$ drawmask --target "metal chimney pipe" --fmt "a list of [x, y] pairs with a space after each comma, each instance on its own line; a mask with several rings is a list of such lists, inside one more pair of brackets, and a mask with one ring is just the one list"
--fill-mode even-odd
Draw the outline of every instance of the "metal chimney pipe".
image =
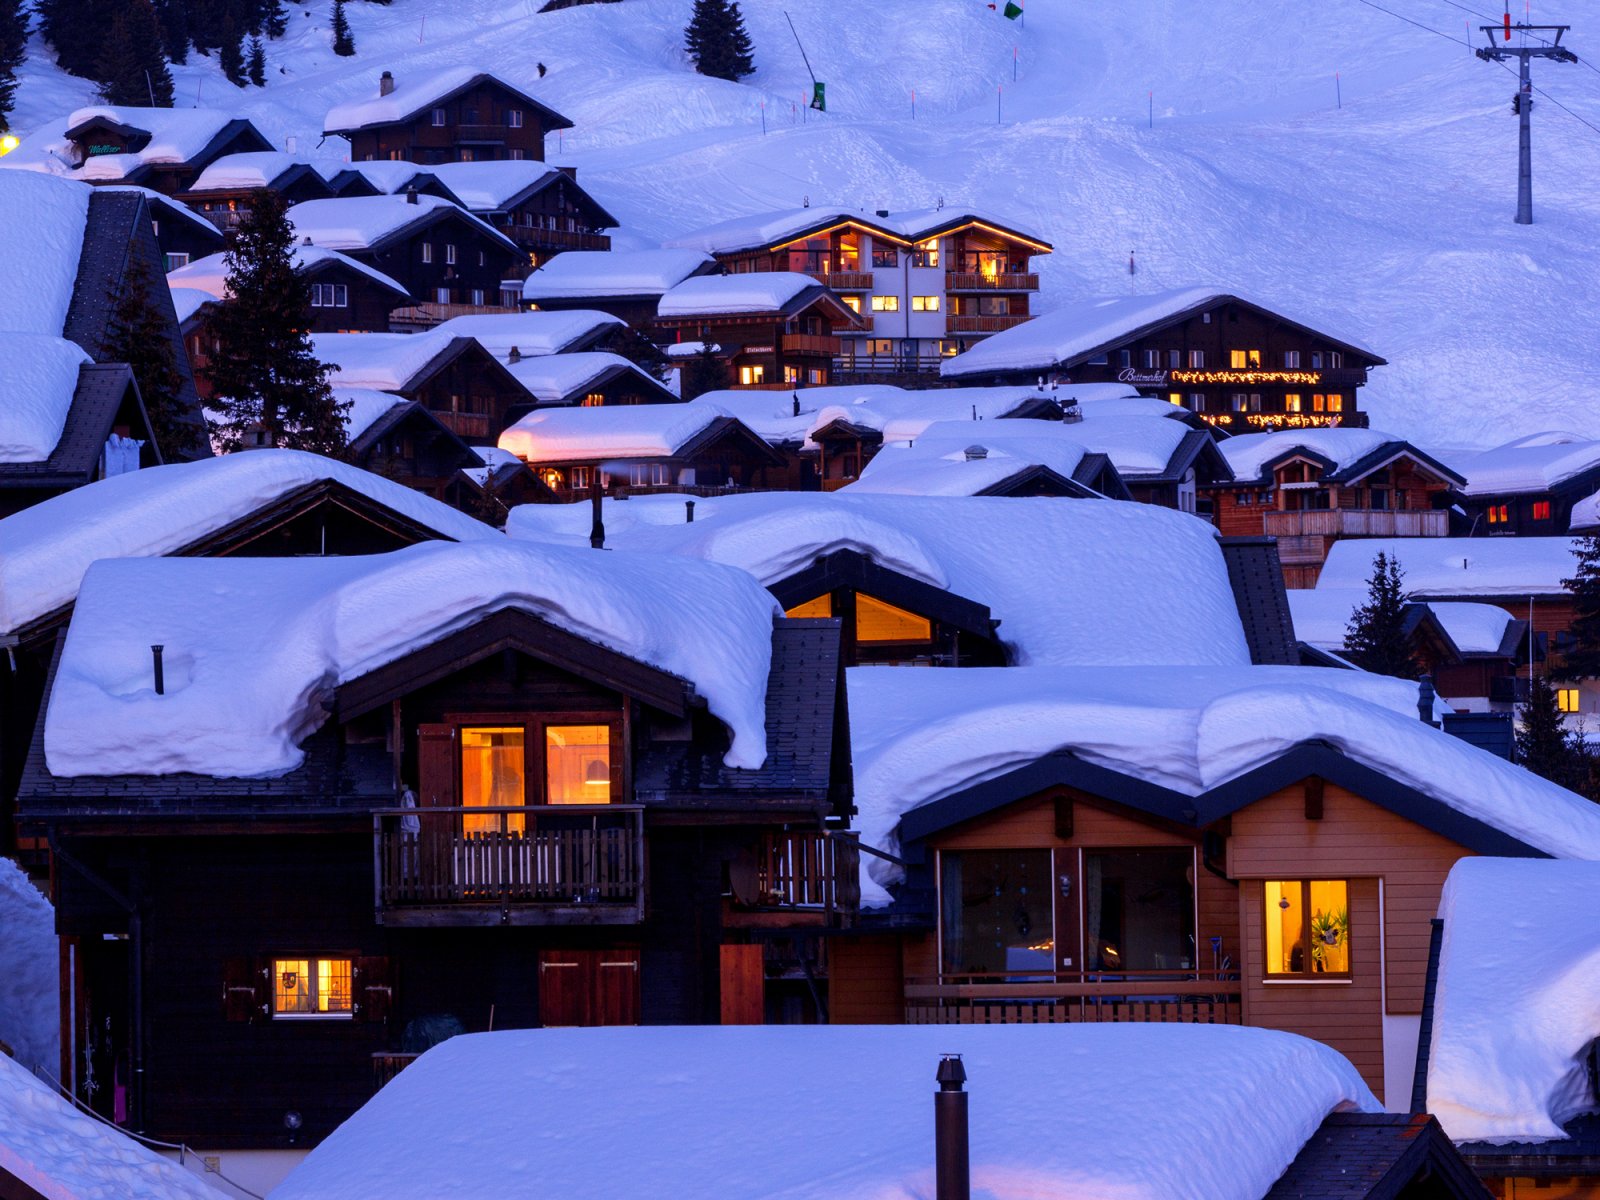
[[164, 644], [152, 644], [151, 649], [153, 657], [154, 689], [157, 695], [164, 695], [164, 671], [163, 660]]
[[1436, 691], [1430, 674], [1423, 674], [1419, 681], [1418, 710], [1420, 719], [1425, 723], [1432, 725], [1436, 724], [1434, 717], [1434, 704]]
[[966, 1075], [960, 1054], [942, 1056], [936, 1075], [940, 1090], [935, 1094], [936, 1182], [936, 1200], [970, 1200], [970, 1182], [968, 1096], [964, 1089]]
[[693, 523], [695, 516], [695, 506], [696, 502], [692, 499], [686, 500], [686, 523]]
[[591, 548], [603, 550], [605, 538], [602, 507], [603, 494], [599, 479], [599, 469], [596, 465], [591, 483], [592, 524], [590, 538]]

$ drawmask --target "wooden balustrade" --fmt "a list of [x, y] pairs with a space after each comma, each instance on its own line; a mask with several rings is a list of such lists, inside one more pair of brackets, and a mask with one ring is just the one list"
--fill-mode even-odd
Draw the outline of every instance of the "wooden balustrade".
[[995, 983], [953, 982], [958, 977], [946, 976], [938, 983], [908, 982], [905, 988], [906, 1020], [909, 1024], [1109, 1023], [1136, 1022], [1242, 1024], [1241, 983], [1236, 979], [1203, 978], [1204, 973], [1192, 972], [1144, 972], [1131, 979], [1108, 979], [1088, 973], [1042, 976], [1039, 982]]
[[850, 921], [860, 907], [859, 848], [850, 837], [838, 837], [824, 830], [775, 831], [764, 835], [758, 853], [756, 884], [758, 906], [768, 908], [817, 910], [831, 920]]
[[946, 272], [946, 292], [973, 291], [1037, 291], [1039, 287], [1039, 275], [1032, 273], [1002, 273], [993, 275], [969, 272]]
[[794, 333], [783, 333], [781, 341], [782, 352], [786, 354], [823, 355], [831, 358], [839, 354], [841, 350], [840, 338], [821, 335]]
[[1319, 509], [1296, 511], [1264, 511], [1264, 533], [1279, 537], [1338, 536], [1411, 537], [1443, 537], [1448, 535], [1449, 513], [1444, 510]]
[[635, 922], [642, 918], [643, 870], [642, 809], [635, 806], [563, 806], [387, 809], [374, 815], [375, 905], [380, 924], [522, 924]]
[[947, 328], [950, 333], [987, 333], [1003, 331], [1024, 323], [1030, 319], [1029, 314], [979, 315], [952, 314], [947, 319]]
[[836, 291], [870, 291], [874, 285], [872, 273], [860, 272], [833, 271], [816, 273], [815, 277], [828, 287]]

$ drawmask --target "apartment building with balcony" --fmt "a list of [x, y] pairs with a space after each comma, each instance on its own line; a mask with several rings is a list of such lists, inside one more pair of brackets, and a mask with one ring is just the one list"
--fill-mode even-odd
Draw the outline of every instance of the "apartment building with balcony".
[[738, 218], [671, 240], [666, 244], [711, 253], [730, 273], [789, 271], [809, 274], [833, 289], [861, 318], [862, 329], [841, 341], [839, 374], [877, 378], [933, 372], [943, 359], [966, 350], [988, 335], [1025, 323], [1035, 311], [1039, 284], [1032, 257], [1052, 252], [1048, 241], [973, 209], [941, 206], [930, 210], [865, 212], [835, 207], [816, 207]]

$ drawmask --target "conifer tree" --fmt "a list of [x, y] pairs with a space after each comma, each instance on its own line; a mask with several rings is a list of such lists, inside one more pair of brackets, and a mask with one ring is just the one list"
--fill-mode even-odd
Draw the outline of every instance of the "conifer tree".
[[311, 320], [309, 284], [295, 271], [292, 255], [292, 232], [286, 217], [287, 205], [280, 195], [264, 189], [252, 193], [249, 213], [239, 226], [233, 246], [226, 253], [226, 297], [211, 325], [219, 347], [210, 373], [216, 407], [222, 417], [213, 430], [225, 450], [242, 449], [249, 434], [259, 427], [271, 445], [337, 455], [347, 442], [344, 414], [350, 404], [337, 402], [326, 379], [332, 367], [315, 359], [309, 333]]
[[95, 70], [105, 101], [113, 105], [171, 107], [173, 100], [173, 84], [165, 57], [158, 18], [149, 0], [128, 0], [112, 20]]
[[220, 34], [219, 55], [218, 61], [224, 75], [234, 85], [242, 87], [246, 84], [247, 78], [242, 36], [236, 22], [230, 18], [224, 26]]
[[251, 83], [258, 87], [264, 87], [266, 82], [266, 67], [262, 42], [258, 36], [250, 39], [247, 61], [247, 73]]
[[1566, 729], [1554, 686], [1548, 677], [1535, 675], [1530, 680], [1529, 698], [1521, 712], [1521, 725], [1515, 736], [1516, 761], [1531, 771], [1564, 787], [1580, 791], [1587, 782], [1586, 757], [1580, 745]]
[[132, 258], [109, 325], [107, 340], [100, 357], [105, 361], [127, 363], [133, 371], [155, 439], [164, 459], [170, 462], [188, 452], [196, 437], [195, 426], [183, 420], [187, 415], [179, 399], [183, 381], [168, 333], [167, 316], [154, 302], [152, 273], [145, 257]]
[[278, 39], [283, 37], [287, 31], [288, 25], [288, 13], [284, 6], [283, 0], [269, 0], [263, 15], [263, 31], [269, 39]]
[[753, 45], [743, 22], [742, 14], [735, 0], [695, 0], [689, 25], [686, 29], [686, 49], [698, 72], [704, 75], [736, 81], [754, 72]]
[[162, 41], [166, 57], [173, 63], [182, 65], [187, 62], [190, 36], [187, 4], [186, 0], [160, 0], [156, 9], [162, 32]]
[[8, 118], [13, 106], [16, 86], [15, 71], [24, 59], [28, 29], [28, 14], [21, 0], [0, 0], [0, 134], [9, 131]]
[[1346, 632], [1345, 647], [1348, 657], [1363, 669], [1377, 674], [1417, 679], [1418, 671], [1413, 651], [1404, 630], [1405, 612], [1408, 598], [1403, 586], [1403, 573], [1397, 560], [1380, 551], [1373, 560], [1373, 571], [1368, 580], [1368, 601], [1354, 610]]
[[40, 30], [56, 52], [59, 66], [70, 73], [93, 79], [116, 9], [111, 0], [38, 0], [35, 10], [40, 19]]
[[1600, 676], [1600, 536], [1591, 534], [1578, 540], [1573, 550], [1579, 561], [1573, 578], [1563, 579], [1563, 585], [1574, 595], [1574, 616], [1569, 629], [1571, 643], [1563, 652], [1558, 677], [1571, 680]]
[[345, 11], [345, 0], [334, 0], [332, 24], [333, 36], [333, 49], [336, 55], [349, 57], [355, 55], [355, 44]]
[[730, 386], [731, 380], [729, 369], [725, 361], [714, 354], [707, 348], [687, 360], [681, 368], [680, 389], [682, 399], [690, 400], [707, 392], [725, 389]]

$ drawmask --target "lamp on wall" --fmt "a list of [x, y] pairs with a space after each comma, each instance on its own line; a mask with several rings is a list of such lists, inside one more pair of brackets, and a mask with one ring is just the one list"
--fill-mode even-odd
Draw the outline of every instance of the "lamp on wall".
[[594, 758], [587, 761], [584, 773], [584, 785], [589, 786], [597, 786], [609, 784], [609, 770], [605, 760]]

